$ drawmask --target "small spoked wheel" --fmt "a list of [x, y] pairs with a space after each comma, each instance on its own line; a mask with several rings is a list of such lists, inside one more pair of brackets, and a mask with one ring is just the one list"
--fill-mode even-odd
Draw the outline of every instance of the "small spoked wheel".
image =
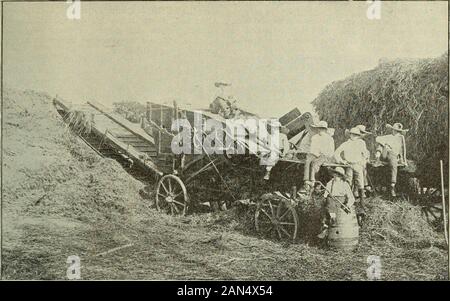
[[162, 177], [158, 182], [156, 192], [156, 206], [158, 210], [173, 215], [184, 215], [186, 214], [188, 199], [186, 188], [184, 184], [181, 179], [177, 176], [170, 174]]
[[255, 225], [257, 231], [261, 236], [274, 239], [295, 241], [298, 230], [298, 216], [294, 206], [288, 200], [273, 198], [271, 199], [265, 199], [258, 202], [255, 214]]

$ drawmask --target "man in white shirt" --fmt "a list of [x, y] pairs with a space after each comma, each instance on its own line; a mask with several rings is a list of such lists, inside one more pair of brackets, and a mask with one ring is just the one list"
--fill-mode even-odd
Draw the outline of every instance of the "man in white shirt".
[[376, 138], [377, 146], [375, 156], [377, 160], [382, 160], [388, 163], [389, 168], [390, 166], [391, 180], [391, 196], [394, 197], [396, 196], [395, 187], [397, 180], [397, 175], [398, 163], [402, 164], [407, 165], [406, 158], [406, 150], [405, 139], [403, 135], [405, 133], [409, 130], [403, 129], [403, 125], [400, 123], [394, 123], [394, 125], [387, 124], [386, 127], [392, 130], [392, 134], [383, 136], [379, 136]]
[[[287, 135], [289, 133], [289, 129], [279, 123], [279, 121], [274, 121], [276, 122], [271, 122], [268, 128], [268, 132], [267, 147], [271, 148], [270, 152], [261, 158], [261, 164], [266, 166], [266, 173], [263, 180], [269, 180], [271, 171], [278, 161], [280, 157], [286, 157], [290, 150], [290, 146], [289, 141]], [[273, 139], [278, 139], [277, 143], [271, 140]]]
[[318, 172], [323, 164], [330, 161], [335, 149], [334, 142], [333, 138], [329, 135], [328, 131], [328, 125], [326, 121], [321, 121], [316, 124], [311, 124], [310, 127], [317, 130], [317, 134], [313, 135], [311, 139], [309, 151], [306, 156], [306, 159], [304, 168], [303, 187], [301, 191], [306, 192], [307, 189], [314, 186], [315, 177]]
[[[367, 168], [367, 164], [370, 160], [370, 154], [368, 153], [366, 162], [364, 166], [364, 179], [365, 191], [368, 192], [373, 192], [372, 188], [369, 184], [368, 179]], [[361, 135], [360, 139], [366, 142], [364, 139], [367, 135], [372, 135], [372, 133], [366, 130], [366, 126], [362, 125], [357, 125], [356, 128], [360, 129]]]
[[353, 181], [353, 177], [355, 177], [359, 194], [361, 211], [362, 216], [365, 214], [364, 201], [364, 171], [365, 165], [370, 155], [369, 151], [367, 149], [365, 141], [361, 139], [362, 135], [359, 128], [353, 127], [350, 131], [346, 130], [346, 133], [349, 137], [349, 139], [340, 145], [336, 150], [334, 154], [334, 158], [337, 163], [349, 165], [346, 169], [346, 173], [349, 184], [352, 185]]

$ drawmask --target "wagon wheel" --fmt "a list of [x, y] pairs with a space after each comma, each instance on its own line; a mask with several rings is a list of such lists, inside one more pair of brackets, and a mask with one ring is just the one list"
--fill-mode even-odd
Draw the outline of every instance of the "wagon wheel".
[[186, 188], [182, 181], [179, 177], [170, 174], [162, 177], [158, 182], [156, 190], [156, 206], [159, 211], [163, 211], [169, 214], [174, 215], [185, 215], [188, 203], [188, 198]]
[[290, 204], [288, 200], [272, 199], [265, 199], [258, 202], [255, 214], [255, 226], [258, 233], [263, 236], [271, 238], [286, 239], [293, 241], [296, 239], [298, 230], [298, 217], [295, 208]]

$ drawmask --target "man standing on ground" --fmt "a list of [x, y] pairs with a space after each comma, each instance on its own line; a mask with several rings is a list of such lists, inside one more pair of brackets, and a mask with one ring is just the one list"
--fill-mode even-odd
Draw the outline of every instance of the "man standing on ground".
[[353, 178], [355, 178], [358, 190], [360, 205], [357, 214], [361, 216], [365, 216], [364, 196], [365, 198], [364, 189], [364, 170], [366, 162], [369, 156], [369, 152], [367, 149], [365, 141], [361, 139], [362, 135], [358, 128], [354, 127], [350, 131], [346, 130], [346, 136], [349, 136], [349, 139], [340, 145], [336, 150], [334, 154], [334, 158], [337, 163], [348, 165], [350, 166], [346, 170], [346, 174], [349, 184], [353, 185]]
[[[367, 168], [367, 164], [370, 160], [370, 152], [367, 153], [366, 161], [364, 165], [364, 184], [365, 192], [373, 192], [373, 190], [369, 183], [368, 178]], [[362, 125], [357, 125], [356, 128], [360, 129], [361, 135], [360, 139], [363, 141], [367, 149], [367, 145], [365, 140], [364, 139], [367, 135], [371, 135], [372, 133], [366, 130], [366, 126]]]

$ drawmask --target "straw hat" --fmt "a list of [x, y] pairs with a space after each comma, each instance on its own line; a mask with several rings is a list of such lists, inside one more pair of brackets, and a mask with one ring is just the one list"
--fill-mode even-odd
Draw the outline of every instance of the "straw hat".
[[335, 174], [342, 175], [340, 176], [346, 177], [345, 171], [344, 168], [340, 167], [337, 167], [333, 169], [330, 169], [331, 172]]
[[230, 86], [232, 85], [230, 83], [226, 83], [221, 81], [222, 82], [215, 82], [215, 87]]
[[355, 135], [362, 136], [362, 134], [359, 129], [360, 128], [354, 127], [349, 130], [347, 128], [345, 131], [345, 136], [347, 136], [347, 137], [351, 135], [351, 134]]
[[362, 125], [357, 125], [356, 128], [358, 128], [361, 133], [365, 135], [369, 134], [373, 134], [371, 132], [367, 131], [366, 130], [366, 126]]
[[317, 128], [328, 129], [328, 125], [326, 121], [319, 121], [319, 122], [311, 124], [310, 127]]
[[394, 123], [392, 126], [389, 124], [386, 125], [386, 128], [394, 130], [402, 133], [405, 133], [410, 130], [408, 129], [403, 129], [403, 125], [400, 123]]

